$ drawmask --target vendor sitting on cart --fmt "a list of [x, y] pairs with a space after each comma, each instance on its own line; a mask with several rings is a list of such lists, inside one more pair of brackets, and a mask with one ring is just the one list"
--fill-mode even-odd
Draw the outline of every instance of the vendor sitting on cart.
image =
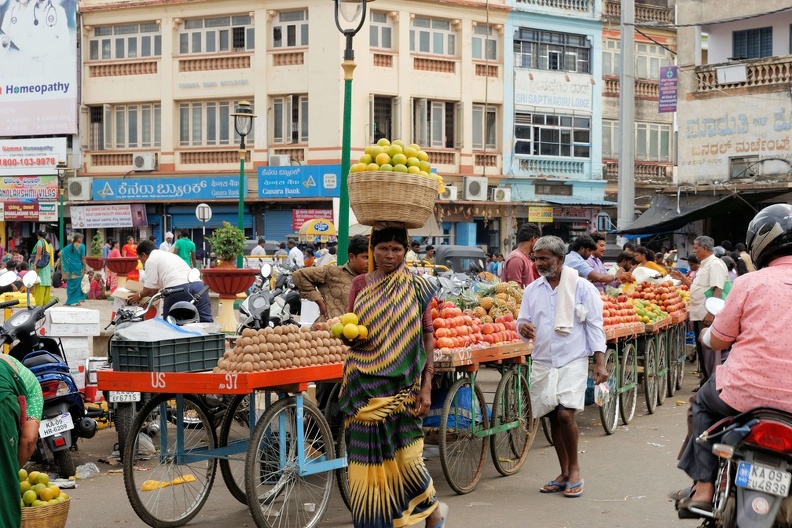
[[410, 239], [403, 224], [388, 222], [374, 227], [370, 243], [377, 270], [355, 277], [350, 294], [348, 310], [358, 315], [360, 323], [369, 329], [369, 338], [354, 342], [346, 355], [339, 403], [348, 433], [348, 462], [353, 522], [355, 527], [409, 526], [425, 520], [427, 528], [441, 528], [444, 524], [448, 506], [438, 503], [430, 474], [423, 461], [423, 418], [429, 412], [434, 347], [429, 303], [434, 295], [433, 288], [428, 281], [411, 273], [403, 263]]
[[[152, 242], [144, 240], [137, 247], [137, 255], [144, 267], [145, 273], [144, 288], [139, 292], [133, 294], [127, 299], [130, 304], [138, 304], [141, 298], [150, 297], [164, 288], [183, 287], [183, 291], [170, 295], [163, 299], [162, 317], [166, 319], [172, 306], [179, 301], [192, 301], [193, 297], [203, 289], [204, 285], [201, 281], [189, 282], [188, 275], [190, 269], [183, 259], [176, 254], [157, 250]], [[208, 292], [205, 292], [198, 301], [196, 307], [199, 313], [201, 322], [214, 322]]]
[[583, 492], [584, 481], [581, 477], [578, 459], [578, 442], [579, 432], [575, 419], [575, 411], [583, 411], [587, 386], [589, 357], [593, 355], [595, 360], [594, 383], [598, 384], [608, 380], [604, 357], [606, 342], [602, 316], [603, 304], [597, 289], [572, 268], [564, 266], [565, 245], [559, 237], [546, 236], [537, 240], [532, 251], [540, 277], [525, 289], [518, 319], [518, 332], [525, 341], [534, 339], [532, 357], [533, 366], [530, 383], [531, 403], [534, 418], [548, 416], [554, 445], [562, 472], [539, 490], [543, 493], [564, 492], [566, 497], [579, 497]]

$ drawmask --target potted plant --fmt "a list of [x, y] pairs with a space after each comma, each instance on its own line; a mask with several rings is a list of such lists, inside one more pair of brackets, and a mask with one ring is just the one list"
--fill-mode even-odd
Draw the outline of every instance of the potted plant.
[[212, 251], [221, 262], [217, 267], [235, 267], [235, 263], [237, 256], [243, 253], [245, 246], [245, 235], [241, 230], [227, 222], [223, 222], [223, 226], [215, 230], [212, 236], [206, 239], [211, 245]]
[[91, 241], [89, 254], [86, 258], [86, 262], [93, 270], [101, 270], [104, 266], [104, 260], [102, 256], [103, 248], [105, 244], [101, 231], [97, 230]]

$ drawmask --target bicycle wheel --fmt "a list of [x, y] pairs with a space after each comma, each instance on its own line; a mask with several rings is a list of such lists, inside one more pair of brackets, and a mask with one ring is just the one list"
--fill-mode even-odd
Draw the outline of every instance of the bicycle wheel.
[[656, 378], [657, 388], [657, 405], [663, 405], [666, 399], [669, 373], [669, 366], [667, 346], [667, 339], [666, 332], [662, 331], [657, 335], [656, 342], [657, 374]]
[[529, 449], [535, 437], [539, 421], [533, 419], [528, 381], [525, 375], [519, 369], [513, 368], [506, 371], [499, 383], [495, 392], [492, 419], [492, 428], [505, 424], [516, 423], [515, 427], [492, 435], [490, 442], [490, 449], [493, 462], [498, 472], [505, 476], [511, 475], [517, 472], [523, 464]]
[[656, 374], [657, 368], [655, 346], [653, 336], [644, 340], [643, 379], [643, 386], [647, 409], [648, 413], [653, 414], [655, 410], [657, 402], [657, 389]]
[[599, 407], [599, 412], [603, 428], [608, 435], [613, 434], [618, 426], [618, 414], [619, 400], [616, 396], [616, 390], [618, 386], [618, 381], [616, 378], [616, 370], [617, 358], [616, 351], [609, 347], [605, 352], [605, 366], [609, 376], [608, 380], [609, 394], [609, 398], [603, 405]]
[[235, 453], [219, 460], [219, 464], [222, 477], [230, 493], [241, 503], [247, 505], [247, 499], [245, 493], [245, 459], [250, 437], [250, 395], [236, 395], [226, 409], [220, 428], [219, 439], [219, 447], [235, 446]]
[[[202, 427], [188, 428], [173, 423], [169, 418], [178, 409], [176, 396], [161, 394], [149, 401], [136, 416], [126, 443], [123, 461], [125, 489], [134, 511], [146, 524], [159, 528], [171, 528], [184, 525], [197, 515], [207, 499], [215, 477], [216, 459], [200, 456], [207, 450], [214, 449], [217, 444], [216, 435], [206, 412], [196, 395], [185, 395], [182, 399], [182, 414], [187, 413], [194, 419], [200, 420]], [[177, 433], [182, 436], [183, 448], [181, 453], [177, 452]], [[184, 459], [192, 453], [194, 459]]]
[[[246, 460], [246, 493], [250, 510], [258, 527], [311, 528], [318, 526], [329, 502], [332, 491], [332, 474], [324, 472], [301, 476], [300, 471], [309, 468], [313, 464], [335, 459], [335, 451], [329, 428], [320, 410], [311, 402], [303, 401], [302, 414], [298, 413], [296, 397], [290, 397], [278, 401], [267, 410], [255, 426]], [[300, 414], [303, 427], [303, 453], [305, 464], [300, 468], [297, 432], [297, 421]]]
[[543, 416], [540, 420], [543, 432], [546, 439], [548, 443], [552, 446], [554, 445], [552, 434], [551, 426], [549, 418]]
[[[632, 421], [636, 409], [638, 384], [637, 375], [637, 352], [634, 343], [630, 342], [622, 348], [620, 359], [621, 363], [619, 375], [619, 409], [623, 424], [626, 425]], [[625, 387], [631, 387], [626, 390]]]
[[679, 352], [677, 347], [678, 343], [677, 338], [677, 332], [679, 331], [679, 327], [675, 325], [670, 327], [667, 333], [667, 352], [669, 360], [667, 380], [667, 395], [671, 397], [675, 396], [678, 371], [677, 364]]
[[[330, 426], [331, 433], [336, 437], [336, 452], [338, 458], [346, 457], [347, 453], [346, 447], [347, 443], [346, 434], [343, 417], [338, 410], [338, 398], [341, 386], [340, 384], [336, 384], [331, 391], [325, 411], [325, 418]], [[351, 511], [351, 504], [350, 499], [351, 493], [348, 476], [348, 469], [346, 466], [334, 471], [338, 487], [342, 500], [349, 511]]]
[[[447, 394], [441, 414], [439, 450], [442, 470], [450, 487], [458, 494], [465, 494], [475, 489], [483, 471], [487, 445], [489, 437], [476, 434], [489, 429], [488, 410], [480, 387], [476, 385], [474, 391], [469, 377], [465, 377], [456, 381]], [[472, 418], [475, 410], [475, 419]]]

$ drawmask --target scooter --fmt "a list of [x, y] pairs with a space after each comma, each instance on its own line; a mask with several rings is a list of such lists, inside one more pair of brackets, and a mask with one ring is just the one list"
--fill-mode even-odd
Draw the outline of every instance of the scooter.
[[[789, 527], [792, 508], [792, 498], [790, 492], [792, 481], [792, 414], [778, 409], [763, 407], [747, 411], [739, 415], [722, 420], [700, 435], [695, 441], [700, 444], [711, 444], [712, 453], [720, 459], [715, 484], [716, 488], [711, 512], [690, 506], [690, 512], [704, 519], [702, 527], [713, 528], [760, 528]], [[705, 305], [708, 311], [714, 315], [722, 310], [724, 302], [717, 298], [708, 298]]]
[[[72, 378], [60, 338], [41, 337], [37, 331], [44, 319], [46, 311], [57, 303], [57, 299], [41, 307], [30, 307], [30, 291], [37, 279], [36, 271], [30, 271], [23, 277], [23, 283], [27, 289], [27, 309], [16, 312], [5, 322], [0, 330], [0, 344], [12, 345], [9, 353], [35, 374], [40, 383], [44, 399], [44, 405], [39, 430], [39, 440], [30, 460], [40, 463], [56, 463], [60, 477], [67, 478], [75, 474], [75, 467], [70, 450], [77, 445], [77, 438], [93, 438], [97, 429], [96, 421], [86, 414], [83, 395]], [[0, 287], [4, 284], [0, 275]]]
[[[251, 294], [240, 306], [240, 322], [237, 328], [238, 335], [246, 328], [258, 329], [291, 324], [297, 324], [292, 317], [295, 303], [300, 305], [300, 298], [298, 293], [288, 288], [289, 275], [281, 274], [276, 278], [274, 290], [270, 290], [265, 286]], [[272, 272], [272, 268], [269, 263], [263, 263], [261, 271], [262, 285], [267, 285]]]

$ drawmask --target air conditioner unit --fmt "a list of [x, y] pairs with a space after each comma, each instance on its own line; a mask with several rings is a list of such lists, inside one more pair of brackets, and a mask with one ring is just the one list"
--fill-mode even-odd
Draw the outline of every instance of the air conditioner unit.
[[92, 178], [88, 177], [77, 177], [68, 179], [67, 182], [68, 197], [70, 201], [88, 201], [92, 199]]
[[133, 171], [139, 172], [152, 171], [157, 170], [157, 157], [156, 153], [135, 153], [133, 156]]
[[464, 199], [468, 201], [485, 201], [487, 198], [488, 185], [487, 187], [488, 178], [484, 177], [464, 177], [464, 186], [465, 190]]
[[268, 166], [290, 166], [290, 155], [270, 155], [268, 158]]
[[458, 188], [452, 185], [447, 185], [442, 193], [439, 194], [439, 198], [442, 200], [454, 201], [458, 199]]
[[495, 187], [491, 189], [490, 197], [491, 201], [498, 202], [511, 202], [511, 188], [499, 187]]

